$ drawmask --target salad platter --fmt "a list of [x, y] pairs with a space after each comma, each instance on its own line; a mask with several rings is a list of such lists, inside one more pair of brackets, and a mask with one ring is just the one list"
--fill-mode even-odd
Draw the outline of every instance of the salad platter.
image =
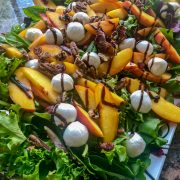
[[[179, 96], [180, 86], [180, 5], [176, 2], [168, 2], [157, 0], [146, 1], [136, 0], [123, 1], [113, 0], [96, 0], [76, 1], [68, 0], [64, 1], [56, 0], [34, 0], [34, 5], [20, 9], [25, 15], [24, 24], [12, 26], [11, 31], [0, 34], [0, 178], [7, 179], [49, 180], [70, 179], [74, 180], [79, 179], [122, 179], [153, 180], [159, 179], [160, 174], [177, 125], [180, 121], [180, 110], [178, 104], [174, 105], [174, 98]], [[20, 0], [16, 2], [21, 4]]]

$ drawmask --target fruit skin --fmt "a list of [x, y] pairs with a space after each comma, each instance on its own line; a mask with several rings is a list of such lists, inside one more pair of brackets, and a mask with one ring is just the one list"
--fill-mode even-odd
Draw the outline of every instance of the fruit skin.
[[103, 134], [101, 130], [97, 124], [91, 119], [86, 111], [79, 106], [77, 102], [74, 101], [73, 105], [74, 105], [77, 111], [77, 117], [78, 121], [79, 121], [86, 126], [89, 131], [94, 135], [98, 137], [103, 137]]
[[[172, 122], [176, 123], [180, 123], [180, 108], [165, 100], [164, 98], [160, 97], [161, 98], [157, 101], [159, 102], [154, 102], [153, 98], [152, 101], [152, 109], [157, 115], [166, 120]], [[153, 96], [157, 96], [157, 94], [153, 92], [150, 92]]]
[[[100, 24], [99, 26], [101, 27], [105, 34], [110, 35], [111, 35], [112, 31], [118, 26], [119, 22], [119, 18], [112, 18], [114, 19], [109, 19], [102, 21], [100, 21]], [[97, 31], [96, 28], [97, 30], [98, 29], [98, 25], [99, 23], [97, 22], [94, 23], [86, 24], [84, 27], [86, 30], [92, 34], [96, 35]], [[92, 28], [95, 27], [96, 29]]]
[[32, 42], [29, 46], [29, 50], [31, 50], [38, 46], [42, 45], [46, 43], [46, 38], [44, 34], [42, 35]]
[[105, 14], [108, 16], [112, 18], [120, 18], [118, 19], [124, 20], [127, 16], [128, 14], [126, 10], [122, 8], [118, 8], [120, 9], [117, 9], [110, 11], [107, 13]]
[[122, 3], [122, 5], [125, 9], [126, 10], [130, 10], [133, 15], [135, 15], [140, 24], [141, 24], [146, 27], [150, 27], [155, 25], [159, 25], [159, 21], [157, 18], [157, 20], [153, 17], [143, 11], [139, 11], [141, 10], [134, 4], [133, 5], [130, 1], [126, 1]]
[[79, 95], [85, 107], [89, 109], [89, 110], [92, 109], [96, 109], [95, 98], [94, 92], [89, 88], [84, 87], [79, 85], [75, 85], [75, 88]]
[[[82, 78], [80, 78], [79, 80], [78, 78], [77, 84], [82, 86], [90, 88], [94, 93], [97, 85], [96, 83], [86, 79]], [[124, 99], [119, 96], [116, 94], [112, 92], [111, 93], [112, 97], [114, 102], [117, 107], [123, 104], [124, 103]]]
[[156, 29], [158, 28], [155, 27], [146, 27], [148, 28], [144, 28], [137, 31], [137, 33], [143, 37], [146, 37], [147, 36]]
[[9, 81], [8, 85], [9, 95], [12, 101], [16, 104], [20, 105], [22, 109], [23, 109], [29, 112], [33, 112], [35, 111], [35, 107], [33, 94], [31, 90], [31, 84], [30, 83], [26, 77], [25, 77], [23, 73], [22, 68], [18, 68], [15, 72], [15, 73], [17, 80], [18, 80], [23, 84], [30, 89], [30, 91], [27, 92], [31, 95], [32, 98], [27, 97], [27, 96], [17, 85], [10, 81]]
[[91, 9], [92, 9], [96, 12], [101, 13], [105, 13], [121, 7], [120, 4], [116, 3], [114, 3], [105, 1], [103, 2], [98, 2], [90, 5]]
[[132, 58], [132, 56], [133, 52], [131, 48], [126, 48], [128, 49], [125, 49], [121, 51], [118, 53], [117, 54], [113, 59], [111, 65], [109, 73], [110, 75], [114, 75], [120, 73], [123, 69], [130, 61]]
[[42, 99], [46, 101], [51, 104], [55, 104], [57, 103], [59, 98], [59, 94], [55, 92], [52, 88], [50, 79], [41, 73], [33, 69], [24, 67], [23, 66], [22, 70], [25, 76], [30, 82], [34, 93], [36, 95]]
[[49, 19], [50, 21], [56, 28], [60, 29], [65, 27], [65, 23], [59, 19], [59, 14], [55, 12], [46, 11], [46, 15]]
[[158, 28], [154, 34], [154, 38], [158, 44], [162, 46], [166, 51], [166, 52], [169, 56], [169, 60], [173, 62], [174, 63], [180, 64], [180, 57], [175, 49], [170, 43], [160, 30]]
[[43, 6], [54, 9], [56, 8], [56, 6], [53, 1], [49, 0], [48, 0], [46, 5], [43, 1], [44, 0], [33, 0], [34, 4], [37, 6]]
[[105, 105], [102, 103], [100, 103], [99, 106], [99, 111], [100, 117], [99, 121], [100, 127], [102, 131], [104, 136], [103, 138], [103, 142], [112, 142], [115, 138], [117, 134], [117, 132], [119, 121], [119, 114], [117, 109], [110, 106]]
[[138, 77], [144, 79], [154, 82], [159, 83], [164, 83], [170, 79], [171, 78], [171, 74], [167, 73], [165, 73], [160, 76], [156, 76], [151, 73], [150, 72], [141, 70], [136, 64], [132, 63], [128, 63], [124, 69], [126, 71], [128, 71]]
[[81, 41], [77, 42], [78, 47], [79, 46], [83, 46], [89, 44], [93, 38], [93, 36], [90, 32], [86, 32], [85, 36]]
[[23, 55], [17, 48], [9, 46], [10, 45], [4, 44], [0, 44], [0, 48], [1, 46], [4, 50], [5, 48], [5, 51], [6, 55], [10, 58], [22, 58], [23, 56]]

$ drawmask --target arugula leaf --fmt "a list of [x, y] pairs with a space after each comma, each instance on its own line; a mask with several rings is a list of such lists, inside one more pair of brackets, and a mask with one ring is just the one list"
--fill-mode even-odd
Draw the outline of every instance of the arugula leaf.
[[97, 49], [95, 45], [94, 41], [92, 41], [87, 48], [86, 52], [90, 52], [88, 53], [93, 52], [97, 53]]
[[67, 6], [74, 1], [70, 0], [65, 0], [64, 4]]
[[10, 77], [21, 63], [22, 62], [21, 60], [16, 58], [10, 59], [4, 56], [4, 54], [1, 54], [0, 57], [0, 79], [2, 82], [6, 82], [8, 81]]
[[8, 88], [8, 84], [6, 83], [4, 83], [0, 81], [0, 100], [5, 101], [7, 101], [9, 99]]
[[30, 17], [33, 21], [37, 21], [41, 20], [40, 14], [43, 13], [47, 12], [46, 11], [46, 8], [42, 6], [30, 6], [32, 7], [23, 8], [23, 11], [26, 16]]
[[24, 142], [26, 139], [26, 138], [22, 132], [18, 124], [19, 120], [19, 118], [17, 114], [13, 112], [10, 112], [9, 116], [8, 114], [7, 116], [6, 112], [0, 112], [0, 142], [7, 143], [7, 147], [11, 150], [12, 148], [17, 146]]
[[169, 80], [162, 86], [168, 90], [168, 92], [172, 93], [179, 92], [180, 92], [180, 82], [175, 78]]
[[174, 41], [174, 37], [173, 30], [171, 30], [164, 28], [159, 29], [161, 30], [161, 31], [170, 42], [173, 43]]
[[107, 77], [102, 80], [106, 83], [104, 84], [108, 85], [112, 90], [115, 90], [115, 88], [117, 84], [118, 80], [118, 76], [117, 75], [113, 77], [109, 75]]

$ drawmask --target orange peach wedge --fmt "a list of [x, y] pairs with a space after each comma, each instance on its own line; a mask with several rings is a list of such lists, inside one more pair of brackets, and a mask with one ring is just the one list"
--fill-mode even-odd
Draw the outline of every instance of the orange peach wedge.
[[77, 118], [81, 123], [85, 125], [90, 132], [94, 135], [98, 137], [103, 137], [103, 134], [101, 130], [97, 124], [90, 118], [88, 113], [83, 109], [75, 102], [73, 103], [77, 111]]

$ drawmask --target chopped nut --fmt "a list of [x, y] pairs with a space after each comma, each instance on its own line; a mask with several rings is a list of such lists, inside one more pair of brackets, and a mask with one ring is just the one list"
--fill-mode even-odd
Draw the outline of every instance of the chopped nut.
[[62, 61], [66, 59], [67, 56], [65, 51], [61, 51], [60, 53], [55, 56], [55, 57], [58, 61]]
[[98, 57], [99, 56], [101, 61], [104, 62], [102, 61], [107, 62], [109, 60], [109, 56], [106, 55], [102, 53], [98, 53]]
[[90, 109], [88, 112], [89, 116], [94, 119], [98, 119], [99, 117], [99, 113], [94, 110], [95, 109]]
[[101, 149], [108, 151], [112, 150], [114, 147], [113, 143], [109, 142], [105, 143], [101, 143], [100, 146]]
[[79, 56], [79, 50], [75, 42], [72, 41], [70, 44], [70, 48], [73, 56], [76, 57], [78, 54]]

